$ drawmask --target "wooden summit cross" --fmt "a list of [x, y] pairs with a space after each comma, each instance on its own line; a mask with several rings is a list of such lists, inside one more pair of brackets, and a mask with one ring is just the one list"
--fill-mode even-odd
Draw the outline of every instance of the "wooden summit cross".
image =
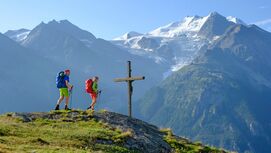
[[145, 79], [144, 75], [143, 77], [132, 77], [131, 74], [132, 69], [131, 68], [131, 61], [128, 61], [128, 77], [126, 78], [117, 78], [113, 80], [116, 82], [127, 82], [128, 86], [128, 111], [129, 117], [132, 117], [132, 97], [133, 89], [132, 82], [136, 80], [143, 80]]

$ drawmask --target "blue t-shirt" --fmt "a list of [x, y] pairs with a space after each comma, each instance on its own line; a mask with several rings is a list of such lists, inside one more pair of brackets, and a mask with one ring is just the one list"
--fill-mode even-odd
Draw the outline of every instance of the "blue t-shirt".
[[69, 81], [69, 76], [65, 75], [63, 81], [64, 79], [64, 85], [63, 83], [65, 89], [66, 87], [67, 89], [66, 81], [70, 82]]
[[69, 76], [65, 75], [64, 77], [64, 81], [68, 81], [69, 83]]

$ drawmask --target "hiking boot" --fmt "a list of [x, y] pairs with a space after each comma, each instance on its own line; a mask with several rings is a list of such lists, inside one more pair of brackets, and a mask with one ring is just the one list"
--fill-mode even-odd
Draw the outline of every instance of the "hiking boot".
[[90, 106], [86, 109], [89, 110], [94, 110], [94, 107]]
[[65, 110], [71, 110], [70, 107], [69, 109], [67, 105], [65, 105]]
[[59, 105], [56, 105], [55, 110], [59, 110]]

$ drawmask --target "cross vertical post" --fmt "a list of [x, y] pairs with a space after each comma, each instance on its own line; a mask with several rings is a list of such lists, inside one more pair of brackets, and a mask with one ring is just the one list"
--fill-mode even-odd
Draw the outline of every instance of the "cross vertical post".
[[[133, 88], [132, 85], [132, 81], [127, 81], [128, 85], [128, 113], [131, 118], [132, 114], [132, 94], [133, 90], [132, 92]], [[132, 72], [131, 67], [131, 61], [128, 61], [127, 65], [128, 63], [128, 78], [131, 78], [131, 70]]]

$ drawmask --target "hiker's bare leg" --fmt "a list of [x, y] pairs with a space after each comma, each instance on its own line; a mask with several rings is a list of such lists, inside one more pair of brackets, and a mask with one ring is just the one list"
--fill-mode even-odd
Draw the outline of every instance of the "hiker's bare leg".
[[91, 107], [92, 110], [94, 110], [94, 107], [96, 103], [96, 99], [95, 98], [92, 102]]
[[65, 97], [65, 105], [68, 106], [69, 102], [69, 96]]
[[60, 96], [57, 102], [57, 105], [61, 105], [59, 104], [63, 101], [64, 97], [65, 96]]

